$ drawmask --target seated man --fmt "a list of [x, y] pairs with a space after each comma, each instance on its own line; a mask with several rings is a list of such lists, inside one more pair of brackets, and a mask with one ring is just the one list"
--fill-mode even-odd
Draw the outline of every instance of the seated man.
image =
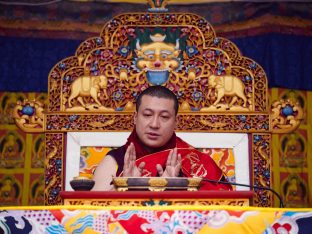
[[[218, 181], [224, 179], [222, 171], [208, 155], [198, 151], [176, 136], [174, 130], [176, 126], [178, 109], [178, 100], [174, 93], [162, 86], [151, 86], [145, 90], [137, 97], [136, 110], [134, 117], [135, 128], [127, 140], [126, 144], [116, 149], [110, 151], [100, 163], [95, 171], [94, 176], [95, 184], [92, 190], [98, 190], [102, 191], [113, 190], [112, 180], [112, 176], [138, 177], [144, 176], [183, 177], [200, 177]], [[201, 189], [212, 190], [218, 190], [223, 189], [228, 190], [232, 190], [231, 185], [202, 182]]]

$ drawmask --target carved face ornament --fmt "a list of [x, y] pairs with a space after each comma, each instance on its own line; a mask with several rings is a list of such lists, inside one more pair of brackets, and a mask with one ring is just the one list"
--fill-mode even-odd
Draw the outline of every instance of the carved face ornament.
[[167, 81], [170, 71], [179, 69], [181, 63], [180, 58], [178, 58], [180, 52], [179, 47], [179, 39], [176, 40], [176, 45], [169, 43], [165, 43], [164, 40], [166, 36], [160, 34], [156, 34], [150, 36], [153, 42], [146, 44], [140, 45], [139, 39], [137, 40], [136, 47], [135, 51], [138, 57], [135, 61], [135, 67], [140, 71], [146, 71], [149, 82], [153, 84], [160, 85]]

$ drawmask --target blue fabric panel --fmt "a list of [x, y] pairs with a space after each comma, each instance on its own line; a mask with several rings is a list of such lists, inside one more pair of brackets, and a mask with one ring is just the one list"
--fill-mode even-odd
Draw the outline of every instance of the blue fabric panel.
[[56, 63], [65, 58], [74, 55], [76, 49], [82, 41], [74, 40], [52, 39], [28, 38], [0, 37], [0, 56], [1, 60], [0, 69], [0, 91], [36, 92], [47, 92], [48, 85], [47, 78], [50, 71]]
[[277, 87], [304, 90], [312, 90], [311, 73], [312, 75], [312, 38], [307, 36], [300, 36], [276, 34], [269, 34], [265, 35], [257, 36], [235, 39], [231, 39], [239, 48], [244, 56], [248, 57], [254, 60], [263, 67], [267, 75], [269, 82], [269, 87]]

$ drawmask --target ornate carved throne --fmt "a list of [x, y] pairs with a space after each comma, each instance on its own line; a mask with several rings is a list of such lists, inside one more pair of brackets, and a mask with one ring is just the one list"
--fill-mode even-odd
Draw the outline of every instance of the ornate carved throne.
[[[46, 142], [45, 177], [45, 201], [47, 205], [62, 204], [60, 192], [66, 189], [70, 175], [80, 172], [78, 166], [74, 166], [74, 172], [70, 169], [66, 172], [67, 164], [79, 164], [79, 156], [72, 156], [70, 149], [66, 148], [70, 134], [78, 134], [87, 136], [101, 132], [112, 132], [116, 133], [131, 131], [133, 127], [132, 117], [135, 106], [136, 96], [149, 85], [164, 85], [176, 93], [180, 105], [177, 132], [197, 142], [197, 138], [186, 133], [196, 133], [200, 134], [213, 133], [223, 134], [235, 133], [247, 140], [247, 160], [243, 159], [248, 169], [248, 181], [243, 181], [252, 185], [271, 186], [271, 133], [293, 131], [299, 124], [303, 114], [297, 106], [287, 101], [274, 102], [270, 109], [268, 105], [268, 87], [266, 74], [260, 65], [254, 61], [241, 55], [237, 47], [228, 39], [217, 37], [213, 28], [203, 17], [189, 13], [172, 13], [162, 12], [164, 6], [160, 6], [147, 13], [131, 13], [118, 15], [105, 24], [99, 36], [85, 40], [77, 49], [75, 55], [64, 59], [55, 65], [48, 76], [49, 82], [48, 92], [49, 96], [48, 105], [43, 114], [43, 106], [36, 101], [24, 101], [15, 107], [15, 118], [17, 125], [26, 131], [45, 132]], [[272, 194], [266, 191], [256, 191], [253, 206], [272, 206]], [[238, 152], [235, 156], [236, 161], [243, 157]], [[221, 136], [220, 141], [225, 141]], [[206, 135], [201, 136], [205, 140]]]

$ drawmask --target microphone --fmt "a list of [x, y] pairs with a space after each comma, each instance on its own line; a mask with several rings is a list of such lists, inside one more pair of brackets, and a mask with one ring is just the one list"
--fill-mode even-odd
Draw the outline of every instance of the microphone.
[[237, 186], [248, 187], [255, 190], [266, 190], [271, 192], [278, 197], [280, 205], [279, 207], [282, 208], [284, 208], [284, 204], [281, 197], [276, 191], [269, 187], [260, 186], [254, 185], [250, 185], [238, 183], [225, 181], [220, 181], [214, 180], [203, 178], [202, 177], [202, 181], [204, 181], [219, 184], [226, 184], [233, 185]]

